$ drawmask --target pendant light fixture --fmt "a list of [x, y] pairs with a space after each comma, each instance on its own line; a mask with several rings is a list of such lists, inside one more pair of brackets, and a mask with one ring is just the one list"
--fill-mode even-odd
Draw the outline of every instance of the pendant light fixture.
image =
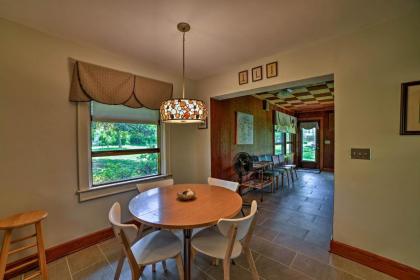
[[183, 55], [182, 89], [182, 98], [176, 98], [167, 100], [162, 103], [160, 107], [160, 111], [161, 121], [168, 123], [197, 123], [205, 121], [207, 115], [207, 111], [206, 106], [204, 102], [200, 100], [192, 99], [185, 98], [185, 33], [190, 30], [190, 25], [187, 23], [180, 23], [176, 26], [181, 33], [182, 31], [183, 47], [182, 51]]

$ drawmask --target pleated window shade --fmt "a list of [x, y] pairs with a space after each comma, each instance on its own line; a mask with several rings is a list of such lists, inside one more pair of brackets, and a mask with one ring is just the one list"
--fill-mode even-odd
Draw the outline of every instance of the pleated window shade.
[[80, 61], [74, 61], [73, 74], [70, 91], [69, 100], [75, 102], [83, 102], [94, 101], [105, 104], [112, 105], [123, 105], [133, 108], [139, 108], [143, 107], [155, 110], [159, 110], [161, 103], [166, 100], [172, 98], [173, 84], [116, 70]]
[[91, 115], [93, 121], [116, 122], [133, 123], [142, 123], [159, 124], [159, 110], [154, 110], [148, 109], [144, 107], [140, 108], [132, 108], [122, 105], [109, 105], [96, 102], [92, 100], [91, 105]]

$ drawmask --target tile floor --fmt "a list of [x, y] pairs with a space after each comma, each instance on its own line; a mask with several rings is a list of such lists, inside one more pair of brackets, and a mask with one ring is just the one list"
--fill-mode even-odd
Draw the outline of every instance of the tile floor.
[[[257, 268], [262, 279], [341, 279], [349, 280], [364, 279], [368, 280], [392, 278], [369, 268], [337, 256], [328, 253], [330, 239], [332, 228], [333, 198], [333, 174], [329, 173], [316, 174], [305, 172], [298, 172], [299, 178], [292, 188], [266, 195], [263, 203], [259, 205], [258, 224], [251, 245], [255, 258]], [[119, 244], [113, 239], [91, 247], [54, 262], [48, 265], [50, 279], [74, 279], [113, 279], [117, 260], [119, 255]], [[212, 266], [209, 258], [198, 254], [193, 269], [193, 279], [223, 279], [222, 265]], [[164, 272], [161, 265], [157, 264], [157, 273], [152, 273], [150, 266], [146, 268], [142, 279], [178, 279], [175, 262], [171, 259], [168, 263], [168, 272]], [[247, 280], [252, 278], [246, 262], [241, 256], [231, 268], [231, 279]], [[126, 262], [120, 279], [131, 279], [129, 267]], [[259, 194], [248, 194], [249, 198], [259, 198]]]

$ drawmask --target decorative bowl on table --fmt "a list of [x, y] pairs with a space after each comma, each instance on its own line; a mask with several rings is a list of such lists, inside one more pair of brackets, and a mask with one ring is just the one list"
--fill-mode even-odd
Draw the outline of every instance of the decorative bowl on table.
[[182, 192], [178, 192], [177, 195], [178, 200], [183, 201], [187, 201], [194, 200], [196, 197], [195, 193], [190, 189], [188, 189]]

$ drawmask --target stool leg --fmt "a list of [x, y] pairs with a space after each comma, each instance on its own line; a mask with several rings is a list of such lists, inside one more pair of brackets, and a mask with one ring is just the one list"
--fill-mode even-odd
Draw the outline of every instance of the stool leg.
[[6, 230], [4, 235], [0, 258], [0, 279], [4, 279], [5, 272], [6, 268], [8, 254], [11, 240], [12, 232], [12, 231], [13, 230], [9, 229], [7, 230]]
[[48, 273], [46, 263], [45, 249], [43, 237], [43, 233], [42, 226], [41, 222], [37, 222], [36, 224], [35, 222], [36, 233], [36, 237], [38, 250], [39, 264], [40, 271], [42, 278], [42, 279], [47, 280], [48, 278]]

